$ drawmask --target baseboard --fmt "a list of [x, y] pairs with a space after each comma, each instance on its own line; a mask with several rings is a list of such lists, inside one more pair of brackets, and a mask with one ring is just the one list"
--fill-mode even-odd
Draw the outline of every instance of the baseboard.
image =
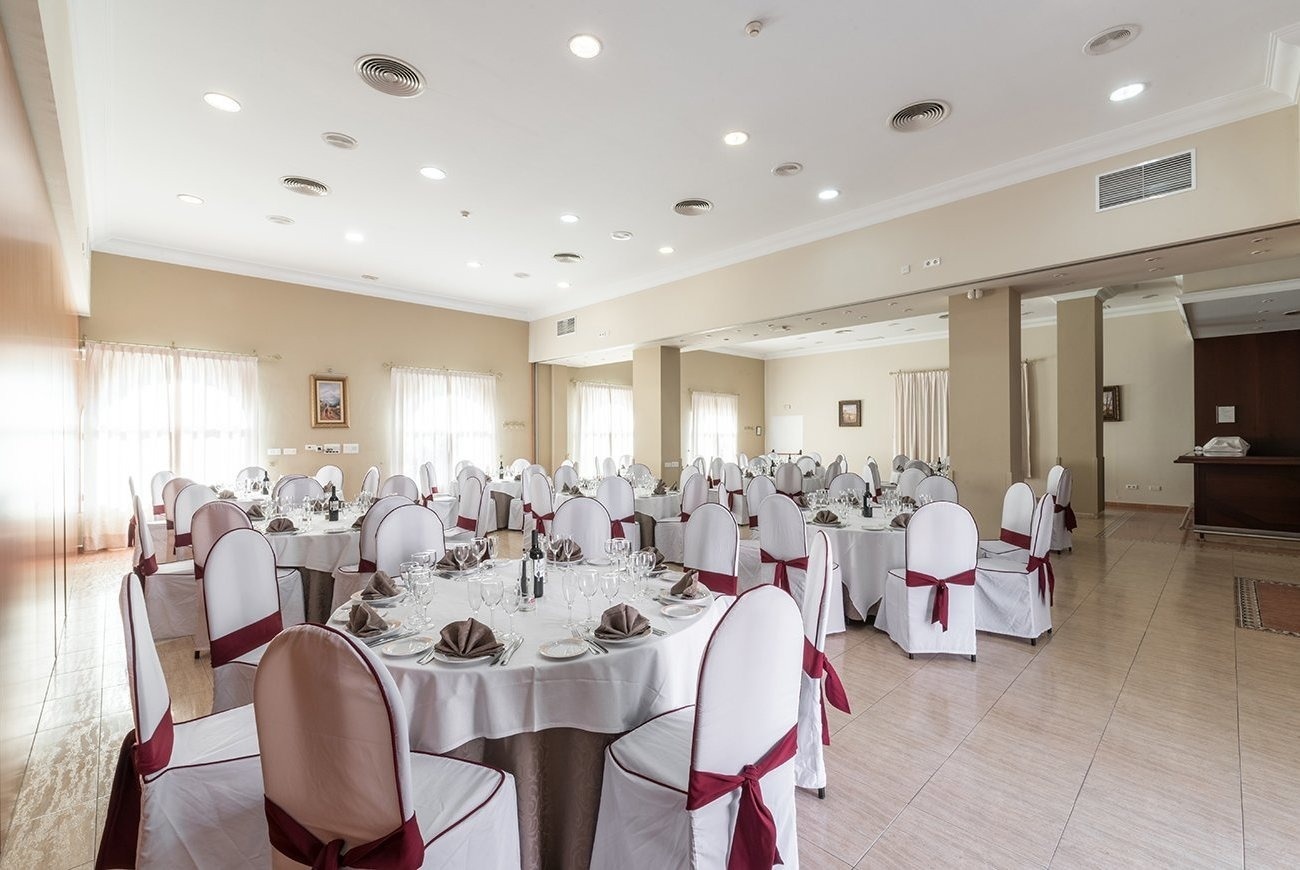
[[1107, 509], [1161, 512], [1174, 513], [1185, 513], [1188, 509], [1187, 505], [1146, 504], [1144, 503], [1108, 502], [1106, 504]]

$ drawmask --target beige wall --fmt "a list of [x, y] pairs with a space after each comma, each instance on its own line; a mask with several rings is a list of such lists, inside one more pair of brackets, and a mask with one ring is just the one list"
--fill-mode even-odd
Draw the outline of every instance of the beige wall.
[[[683, 334], [735, 324], [738, 309], [751, 321], [933, 289], [1294, 220], [1300, 215], [1300, 157], [1296, 148], [1297, 108], [1291, 107], [779, 252], [559, 315], [576, 317], [576, 332], [556, 337], [553, 315], [530, 324], [531, 359], [542, 360], [626, 345], [661, 341]], [[1193, 191], [1099, 214], [1094, 208], [1096, 174], [1195, 147], [1198, 185]], [[922, 270], [917, 265], [934, 255], [943, 258], [941, 267]], [[912, 264], [910, 275], [900, 275], [900, 264]]]
[[[261, 441], [259, 461], [278, 473], [311, 473], [328, 460], [344, 469], [346, 491], [353, 492], [369, 464], [389, 475], [392, 449], [390, 372], [384, 363], [460, 370], [498, 372], [498, 450], [508, 463], [515, 456], [532, 457], [531, 374], [525, 351], [527, 327], [525, 322], [379, 299], [303, 286], [118, 256], [95, 254], [92, 265], [92, 316], [82, 320], [82, 333], [86, 338], [260, 354]], [[331, 371], [349, 378], [351, 426], [345, 429], [312, 429], [308, 421], [308, 375]], [[332, 456], [304, 452], [305, 443], [359, 443], [360, 454]], [[296, 447], [296, 456], [267, 457], [264, 452], [271, 447]], [[509, 422], [525, 424], [523, 428], [505, 428]]]
[[764, 451], [763, 439], [755, 434], [755, 427], [765, 424], [765, 364], [763, 360], [705, 351], [682, 353], [681, 402], [682, 442], [684, 451], [689, 449], [691, 391], [730, 393], [739, 395], [739, 421], [738, 450], [752, 456]]

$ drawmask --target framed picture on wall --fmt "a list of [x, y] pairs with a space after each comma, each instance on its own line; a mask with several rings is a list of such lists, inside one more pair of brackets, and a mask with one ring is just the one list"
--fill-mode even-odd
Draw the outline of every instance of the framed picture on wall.
[[311, 424], [312, 428], [345, 428], [349, 426], [347, 385], [346, 376], [312, 374], [310, 378]]
[[1121, 406], [1121, 387], [1116, 385], [1102, 387], [1102, 420], [1106, 422], [1122, 421]]
[[839, 427], [860, 427], [862, 424], [861, 409], [861, 400], [844, 400], [838, 402], [839, 410]]

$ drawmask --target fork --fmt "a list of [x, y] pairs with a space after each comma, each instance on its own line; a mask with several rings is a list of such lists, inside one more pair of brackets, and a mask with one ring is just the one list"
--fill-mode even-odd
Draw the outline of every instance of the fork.
[[570, 630], [573, 637], [585, 642], [590, 650], [596, 655], [601, 655], [605, 654], [609, 651], [594, 642], [588, 637], [582, 634], [576, 627]]

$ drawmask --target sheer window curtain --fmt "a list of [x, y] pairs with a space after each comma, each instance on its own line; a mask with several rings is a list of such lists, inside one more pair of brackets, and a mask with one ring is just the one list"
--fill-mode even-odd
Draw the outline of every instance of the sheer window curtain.
[[83, 547], [88, 551], [125, 546], [130, 507], [126, 478], [130, 476], [146, 502], [153, 473], [169, 469], [207, 484], [229, 481], [240, 468], [256, 461], [258, 453], [258, 370], [256, 357], [87, 341], [83, 375]]
[[576, 382], [573, 387], [569, 404], [569, 453], [582, 474], [598, 473], [600, 459], [633, 454], [633, 392], [631, 387], [596, 383]]
[[739, 396], [732, 394], [701, 392], [691, 392], [691, 403], [689, 443], [692, 456], [700, 456], [710, 460], [719, 457], [728, 462], [736, 461], [738, 450], [739, 412]]
[[930, 461], [949, 455], [948, 444], [948, 406], [949, 374], [947, 370], [895, 372], [894, 432], [893, 453]]
[[496, 402], [496, 376], [490, 374], [462, 373], [394, 366], [390, 372], [393, 399], [394, 471], [418, 480], [418, 469], [423, 462], [432, 462], [441, 487], [445, 489], [454, 478], [452, 472], [458, 460], [467, 459], [486, 471], [496, 468], [498, 457]]

